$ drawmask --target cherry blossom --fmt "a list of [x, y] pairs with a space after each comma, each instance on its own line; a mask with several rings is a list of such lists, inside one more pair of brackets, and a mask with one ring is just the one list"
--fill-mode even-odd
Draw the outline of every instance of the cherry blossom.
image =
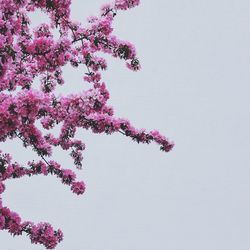
[[[61, 164], [53, 159], [53, 148], [59, 147], [68, 152], [72, 159], [72, 164], [78, 169], [82, 168], [83, 154], [85, 143], [75, 138], [77, 129], [83, 129], [90, 130], [94, 133], [103, 133], [108, 134], [119, 133], [139, 143], [148, 143], [155, 142], [162, 151], [169, 152], [175, 144], [157, 131], [150, 131], [135, 128], [127, 119], [115, 117], [113, 108], [108, 105], [109, 95], [106, 85], [102, 79], [102, 71], [107, 69], [107, 61], [100, 56], [100, 52], [110, 55], [123, 61], [129, 70], [136, 71], [140, 69], [140, 63], [134, 45], [129, 42], [121, 40], [113, 34], [113, 22], [115, 17], [120, 10], [126, 10], [139, 5], [140, 0], [116, 0], [112, 3], [103, 5], [99, 16], [92, 16], [88, 18], [88, 25], [84, 26], [70, 17], [70, 0], [0, 0], [0, 142], [4, 142], [8, 139], [22, 141], [24, 147], [28, 147], [34, 150], [41, 159], [37, 161], [31, 160], [23, 166], [14, 160], [10, 154], [0, 151], [0, 230], [6, 230], [13, 235], [27, 234], [33, 244], [42, 244], [47, 249], [54, 249], [63, 238], [61, 229], [55, 230], [48, 222], [36, 224], [28, 221], [22, 221], [21, 217], [4, 205], [1, 196], [5, 189], [5, 181], [26, 176], [43, 175], [54, 175], [75, 194], [79, 195], [85, 192], [85, 182], [77, 180], [77, 176], [73, 170], [64, 168]], [[83, 67], [83, 81], [91, 83], [91, 87], [87, 90], [74, 94], [59, 96], [55, 95], [55, 89], [61, 85], [66, 84], [62, 76], [62, 67], [68, 64], [74, 68]], [[29, 13], [39, 9], [48, 15], [50, 22], [41, 24], [33, 30], [30, 25]], [[56, 138], [51, 131], [56, 125], [60, 125], [60, 134]], [[34, 78], [39, 78], [40, 88], [34, 86]], [[55, 39], [53, 33], [56, 28], [61, 36]], [[40, 128], [36, 125], [40, 123]]]

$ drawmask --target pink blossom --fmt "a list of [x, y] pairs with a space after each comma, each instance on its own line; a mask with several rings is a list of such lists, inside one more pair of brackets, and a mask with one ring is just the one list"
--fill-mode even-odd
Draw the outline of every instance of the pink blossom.
[[115, 5], [117, 9], [120, 9], [125, 10], [129, 8], [132, 8], [138, 5], [139, 5], [140, 1], [141, 0], [115, 0]]
[[81, 182], [73, 182], [71, 188], [72, 191], [78, 195], [83, 194], [85, 191], [85, 184], [82, 180]]
[[[108, 105], [110, 95], [102, 76], [102, 72], [107, 69], [107, 60], [99, 55], [103, 53], [124, 61], [128, 69], [135, 71], [139, 70], [141, 66], [134, 45], [115, 36], [113, 30], [113, 24], [115, 17], [120, 10], [126, 10], [139, 5], [140, 0], [115, 0], [111, 3], [102, 6], [100, 16], [91, 16], [88, 20], [88, 25], [84, 26], [79, 22], [72, 21], [70, 17], [70, 8], [71, 0], [55, 0], [51, 1], [41, 0], [28, 1], [0, 0], [0, 125], [0, 142], [7, 142], [7, 140], [19, 140], [25, 147], [29, 147], [40, 157], [39, 161], [31, 160], [22, 165], [12, 159], [11, 155], [0, 151], [0, 230], [6, 230], [14, 236], [24, 233], [30, 237], [32, 243], [41, 244], [48, 249], [54, 249], [63, 238], [63, 234], [60, 229], [56, 230], [48, 223], [34, 223], [22, 220], [18, 214], [3, 206], [2, 194], [5, 190], [5, 181], [9, 179], [19, 179], [25, 176], [52, 175], [78, 195], [83, 194], [86, 188], [84, 181], [77, 181], [75, 172], [70, 169], [64, 169], [62, 165], [53, 159], [53, 147], [59, 147], [71, 156], [73, 165], [78, 169], [82, 169], [83, 153], [86, 145], [80, 140], [76, 139], [76, 132], [80, 129], [90, 130], [94, 133], [103, 133], [108, 134], [119, 133], [138, 143], [149, 143], [154, 142], [159, 145], [160, 149], [168, 153], [175, 144], [157, 131], [148, 132], [144, 129], [137, 129], [128, 120], [115, 117], [114, 109]], [[62, 70], [65, 65], [70, 65], [74, 68], [81, 67], [85, 68], [83, 80], [90, 83], [89, 89], [73, 94], [58, 96], [55, 90], [64, 83]], [[30, 26], [29, 12], [35, 11], [39, 9], [47, 14], [50, 20], [48, 24], [42, 23], [33, 30]], [[60, 127], [57, 137], [51, 133], [55, 126]], [[58, 29], [60, 36], [57, 40], [53, 35], [53, 29]], [[39, 79], [40, 90], [34, 86], [34, 79]]]
[[0, 230], [3, 230], [5, 227], [5, 217], [1, 215], [0, 216]]
[[4, 182], [3, 184], [0, 180], [0, 194], [4, 192], [5, 191], [5, 187]]
[[62, 182], [66, 184], [69, 184], [74, 181], [76, 177], [75, 173], [71, 170], [69, 169], [64, 169], [66, 170], [62, 170]]

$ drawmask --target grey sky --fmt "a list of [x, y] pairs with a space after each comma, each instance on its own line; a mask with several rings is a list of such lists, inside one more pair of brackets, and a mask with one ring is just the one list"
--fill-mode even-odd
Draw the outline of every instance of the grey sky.
[[[137, 145], [121, 135], [103, 136], [95, 135], [85, 131], [79, 131], [78, 136], [86, 142], [84, 169], [78, 173], [79, 179], [84, 179], [87, 185], [87, 190], [84, 196], [76, 197], [54, 177], [36, 177], [7, 182], [7, 190], [4, 194], [4, 203], [21, 215], [23, 219], [35, 221], [49, 221], [55, 228], [61, 227], [66, 238], [56, 249], [61, 250], [230, 250], [250, 250], [250, 111], [250, 17], [249, 12], [250, 2], [246, 0], [194, 0], [156, 1], [142, 0], [140, 7], [118, 14], [115, 23], [115, 33], [121, 38], [135, 44], [142, 64], [142, 70], [138, 73], [131, 72], [126, 69], [123, 62], [109, 58], [109, 70], [103, 75], [111, 94], [110, 104], [114, 106], [117, 116], [129, 118], [138, 127], [144, 127], [148, 129], [158, 129], [176, 142], [176, 147], [169, 155], [159, 151], [157, 146]], [[7, 250], [23, 249], [28, 250], [45, 249], [41, 246], [32, 245], [26, 236], [13, 238], [6, 232], [0, 231], [0, 249]], [[103, 0], [87, 1], [73, 1], [72, 15], [77, 19], [85, 22], [87, 16], [97, 13]], [[64, 72], [67, 84], [64, 88], [65, 92], [76, 91], [85, 86], [82, 82], [82, 72], [67, 67]], [[24, 162], [34, 156], [32, 152], [23, 150], [21, 144], [16, 141], [0, 147], [13, 152], [19, 162]], [[56, 156], [66, 168], [71, 166], [71, 162], [64, 152], [56, 152]], [[39, 22], [43, 18], [37, 16], [33, 22]]]

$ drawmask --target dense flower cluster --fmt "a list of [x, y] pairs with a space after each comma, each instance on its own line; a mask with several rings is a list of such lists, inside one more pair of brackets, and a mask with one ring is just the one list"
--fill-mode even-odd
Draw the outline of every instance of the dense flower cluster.
[[[175, 145], [157, 131], [147, 132], [143, 129], [137, 129], [126, 119], [116, 118], [112, 107], [107, 104], [109, 93], [105, 84], [101, 79], [101, 71], [107, 68], [106, 60], [99, 56], [99, 51], [124, 60], [129, 69], [136, 71], [141, 68], [134, 47], [131, 43], [119, 39], [113, 35], [112, 21], [119, 10], [125, 10], [139, 5], [139, 0], [116, 0], [110, 4], [102, 5], [100, 16], [93, 16], [88, 19], [88, 26], [84, 27], [78, 22], [72, 21], [70, 17], [70, 0], [0, 0], [0, 142], [4, 142], [8, 139], [17, 139], [22, 141], [24, 147], [30, 147], [42, 158], [38, 162], [30, 161], [24, 166], [14, 162], [9, 154], [0, 151], [0, 230], [7, 230], [14, 235], [25, 233], [30, 237], [32, 243], [42, 244], [48, 249], [53, 249], [63, 238], [62, 230], [54, 230], [49, 223], [42, 223], [36, 224], [26, 221], [22, 221], [19, 215], [3, 205], [1, 195], [5, 190], [4, 182], [9, 179], [37, 175], [54, 175], [60, 179], [63, 184], [70, 186], [71, 191], [79, 195], [85, 192], [85, 184], [81, 181], [76, 181], [76, 175], [71, 169], [63, 169], [59, 163], [51, 159], [54, 147], [60, 147], [68, 152], [77, 168], [82, 168], [83, 152], [85, 145], [82, 141], [75, 139], [76, 128], [89, 129], [96, 133], [103, 133], [110, 134], [117, 132], [126, 136], [139, 143], [157, 142], [162, 150], [168, 152]], [[61, 68], [69, 63], [74, 67], [85, 66], [84, 80], [92, 84], [88, 90], [65, 96], [56, 96], [54, 91], [57, 86], [64, 84]], [[40, 9], [49, 16], [50, 22], [39, 25], [35, 30], [31, 30], [28, 13], [36, 10]], [[49, 131], [56, 125], [60, 125], [60, 133], [57, 138]], [[40, 89], [34, 88], [33, 83], [37, 76], [40, 80]], [[57, 40], [52, 33], [56, 28], [59, 32], [60, 36]], [[37, 123], [40, 123], [43, 129], [38, 128]]]

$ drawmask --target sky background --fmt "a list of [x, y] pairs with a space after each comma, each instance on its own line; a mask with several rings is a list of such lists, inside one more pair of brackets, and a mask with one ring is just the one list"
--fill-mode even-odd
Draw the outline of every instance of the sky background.
[[[103, 75], [111, 96], [109, 103], [115, 108], [116, 116], [128, 118], [137, 128], [158, 129], [177, 144], [170, 154], [162, 153], [156, 145], [140, 145], [119, 134], [110, 136], [94, 134], [81, 130], [76, 135], [87, 144], [83, 171], [77, 172], [79, 180], [83, 179], [87, 186], [86, 194], [79, 197], [71, 193], [68, 187], [63, 185], [54, 177], [34, 177], [6, 182], [7, 189], [3, 196], [4, 204], [20, 214], [24, 220], [30, 220], [35, 222], [48, 221], [55, 227], [63, 229], [65, 240], [57, 246], [57, 250], [238, 250], [250, 250], [250, 244], [250, 87], [250, 17], [249, 12], [250, 4], [249, 0], [176, 0], [172, 1], [160, 0], [156, 1], [142, 0], [140, 6], [132, 10], [119, 13], [114, 23], [115, 33], [119, 38], [130, 41], [136, 45], [143, 69], [137, 73], [127, 70], [123, 62], [108, 57], [109, 69]], [[31, 245], [30, 240], [25, 236], [13, 238], [6, 232], [0, 231], [0, 250], [43, 250], [42, 246]], [[72, 17], [84, 23], [87, 17], [97, 13], [104, 0], [82, 1], [72, 0]], [[75, 93], [88, 86], [81, 81], [84, 71], [65, 67], [64, 72], [66, 85], [57, 91], [64, 93]], [[20, 142], [14, 141], [0, 145], [5, 151], [13, 153], [15, 160], [23, 163], [36, 157], [32, 151], [23, 149]], [[55, 151], [55, 158], [61, 162], [65, 168], [70, 168], [72, 164], [70, 158], [62, 151]], [[34, 26], [46, 19], [40, 12], [32, 16]]]

